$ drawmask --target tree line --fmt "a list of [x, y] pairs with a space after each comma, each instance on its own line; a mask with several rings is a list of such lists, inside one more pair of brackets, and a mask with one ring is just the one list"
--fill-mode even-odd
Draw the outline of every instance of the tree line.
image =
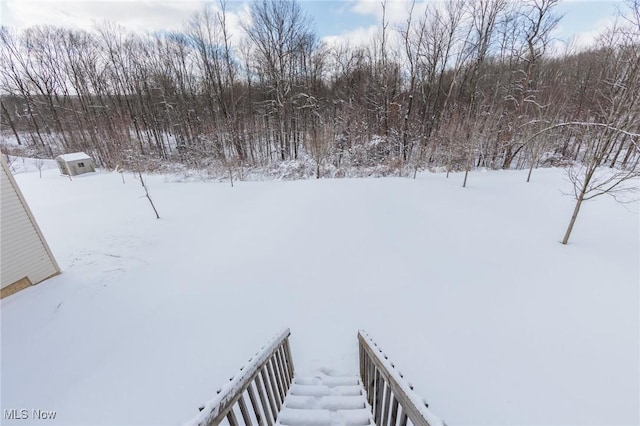
[[553, 31], [561, 20], [555, 9], [559, 0], [452, 0], [428, 5], [424, 10], [413, 7], [401, 25], [390, 25], [384, 0], [378, 35], [366, 45], [329, 45], [320, 41], [311, 19], [296, 0], [254, 1], [239, 35], [229, 25], [227, 5], [223, 0], [214, 7], [209, 5], [194, 14], [179, 32], [135, 33], [109, 22], [98, 25], [92, 31], [46, 26], [17, 30], [4, 26], [0, 30], [1, 131], [40, 156], [83, 150], [105, 167], [153, 167], [166, 162], [181, 162], [189, 167], [259, 165], [308, 157], [316, 163], [319, 178], [324, 167], [383, 167], [390, 172], [407, 173], [431, 166], [466, 172], [474, 168], [533, 168], [540, 164], [585, 163], [638, 171], [640, 120], [640, 0], [627, 0], [625, 14], [588, 49], [559, 51], [554, 47]]

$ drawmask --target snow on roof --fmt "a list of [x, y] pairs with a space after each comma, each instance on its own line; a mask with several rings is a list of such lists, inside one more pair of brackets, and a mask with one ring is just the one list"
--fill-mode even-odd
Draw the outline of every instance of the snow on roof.
[[73, 153], [63, 154], [57, 157], [65, 161], [66, 162], [71, 161], [86, 160], [90, 160], [91, 158], [90, 156], [83, 152], [75, 152], [77, 153]]

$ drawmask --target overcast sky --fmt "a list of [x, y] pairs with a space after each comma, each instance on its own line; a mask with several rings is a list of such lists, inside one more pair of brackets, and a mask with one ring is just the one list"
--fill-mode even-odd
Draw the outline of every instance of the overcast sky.
[[[179, 30], [193, 12], [201, 8], [204, 2], [188, 0], [181, 1], [153, 0], [1, 0], [0, 18], [1, 24], [19, 28], [40, 24], [47, 24], [88, 29], [96, 22], [107, 20], [115, 22], [136, 31]], [[313, 19], [319, 36], [329, 42], [340, 42], [346, 39], [357, 43], [365, 41], [375, 33], [381, 14], [380, 0], [300, 0], [301, 5]], [[620, 0], [565, 0], [556, 9], [564, 16], [554, 36], [565, 41], [573, 39], [578, 46], [589, 45], [601, 30], [614, 19]], [[391, 22], [400, 23], [406, 19], [409, 0], [388, 0], [387, 15]], [[247, 1], [229, 1], [230, 26], [239, 32], [239, 25], [247, 8]]]

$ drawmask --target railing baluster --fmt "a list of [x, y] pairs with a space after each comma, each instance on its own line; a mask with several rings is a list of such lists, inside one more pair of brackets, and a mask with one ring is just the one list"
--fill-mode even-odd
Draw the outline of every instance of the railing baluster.
[[[263, 415], [260, 411], [260, 408], [257, 402], [257, 401], [253, 388], [252, 384], [250, 384], [247, 389], [247, 391], [252, 408], [259, 426], [264, 426]], [[254, 379], [253, 385], [255, 385], [255, 381]]]
[[282, 371], [282, 375], [285, 385], [285, 392], [288, 392], [290, 385], [288, 368], [284, 352], [284, 345], [283, 345], [281, 346], [280, 346], [277, 352], [280, 362]]
[[268, 372], [270, 374], [270, 378], [273, 386], [274, 393], [276, 396], [276, 400], [280, 402], [278, 408], [280, 409], [283, 402], [283, 398], [282, 393], [280, 388], [280, 384], [276, 370], [274, 366], [274, 361], [272, 357], [267, 364]]
[[245, 425], [249, 425], [252, 424], [252, 420], [247, 409], [243, 396], [242, 395], [238, 401], [238, 403], [242, 417], [245, 423]]
[[398, 426], [407, 426], [407, 424], [408, 418], [406, 413], [403, 409], [400, 418], [400, 425]]
[[278, 377], [278, 382], [280, 385], [280, 389], [282, 393], [282, 402], [284, 405], [284, 400], [287, 395], [287, 387], [286, 382], [284, 376], [284, 371], [282, 367], [282, 363], [280, 362], [280, 358], [278, 355], [278, 350], [273, 355], [273, 368], [275, 372]]
[[359, 342], [358, 344], [359, 360], [360, 377], [361, 377], [364, 382], [365, 376], [365, 363], [364, 352], [362, 346], [363, 345]]
[[[272, 418], [275, 423], [277, 416], [278, 412], [276, 410], [275, 405], [273, 401], [269, 391], [266, 385], [266, 380], [264, 371], [264, 367], [256, 378], [256, 385], [267, 421], [269, 426], [272, 426]], [[265, 400], [265, 395], [263, 389], [266, 391], [267, 398]]]
[[390, 412], [390, 404], [391, 390], [387, 383], [385, 381], [385, 393], [383, 406], [382, 425], [387, 425], [388, 423], [389, 416]]
[[261, 374], [263, 381], [264, 387], [266, 391], [270, 405], [271, 406], [274, 419], [275, 420], [279, 411], [279, 406], [277, 405], [275, 396], [273, 393], [271, 384], [269, 380], [267, 366], [265, 365], [262, 370]]
[[363, 385], [366, 394], [365, 397], [368, 403], [369, 387], [369, 375], [368, 360], [366, 356], [365, 355], [364, 362], [364, 369], [365, 375], [362, 377]]
[[[367, 359], [363, 358], [362, 363], [363, 363], [362, 367], [362, 371], [361, 380], [363, 388], [365, 392], [366, 393], [367, 387], [367, 382], [368, 378], [367, 369], [366, 360]], [[366, 397], [366, 395], [365, 394], [365, 399]]]
[[237, 419], [232, 407], [229, 411], [227, 415], [227, 420], [229, 421], [230, 425], [231, 426], [239, 426]]
[[278, 411], [279, 412], [282, 403], [281, 399], [280, 390], [278, 389], [276, 377], [273, 371], [270, 360], [265, 365], [268, 377], [269, 377], [269, 383], [273, 392], [274, 397]]
[[362, 346], [363, 345], [358, 342], [358, 352], [360, 352], [360, 379], [362, 382], [362, 386], [364, 389], [366, 393], [367, 390], [367, 380], [369, 375], [367, 373], [367, 359], [364, 355], [364, 351], [362, 350]]
[[278, 365], [277, 358], [274, 353], [274, 357], [272, 357], [271, 362], [272, 368], [275, 376], [277, 387], [280, 393], [282, 404], [283, 405], [284, 405], [284, 401], [287, 393], [282, 379], [279, 370]]
[[364, 372], [363, 381], [363, 385], [366, 393], [367, 393], [366, 397], [368, 402], [369, 402], [369, 397], [370, 393], [369, 386], [370, 376], [369, 361], [363, 348], [361, 344], [360, 347], [362, 349], [363, 357], [363, 368]]
[[392, 396], [392, 405], [390, 421], [391, 425], [395, 426], [397, 422], [398, 406], [399, 405], [397, 400], [393, 394]]
[[369, 357], [368, 361], [369, 367], [368, 399], [370, 405], [373, 409], [374, 404], [375, 378], [375, 366]]
[[293, 372], [293, 367], [289, 359], [287, 351], [286, 345], [283, 345], [282, 350], [283, 361], [284, 361], [286, 365], [287, 377], [290, 385], [292, 384], [294, 375]]
[[277, 368], [277, 371], [279, 379], [282, 385], [282, 389], [284, 394], [282, 398], [286, 397], [288, 390], [287, 380], [285, 378], [286, 375], [284, 369], [284, 365], [282, 362], [281, 357], [279, 351], [274, 352], [274, 361]]
[[291, 354], [290, 345], [288, 340], [287, 338], [284, 342], [284, 346], [286, 354], [287, 362], [289, 366], [289, 371], [290, 375], [289, 380], [293, 380], [295, 369], [294, 371], [294, 366]]
[[374, 415], [374, 419], [377, 425], [379, 424], [381, 416], [382, 400], [382, 395], [384, 384], [378, 369], [376, 369], [375, 376], [375, 383], [376, 387], [375, 392], [375, 400]]

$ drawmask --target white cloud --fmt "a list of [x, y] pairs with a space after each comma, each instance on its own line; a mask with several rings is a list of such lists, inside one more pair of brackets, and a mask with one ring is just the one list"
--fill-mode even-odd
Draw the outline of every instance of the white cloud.
[[[36, 25], [52, 25], [89, 30], [93, 28], [95, 24], [106, 20], [113, 22], [133, 31], [144, 32], [167, 31], [176, 31], [182, 29], [194, 12], [203, 9], [204, 1], [128, 0], [20, 0], [2, 0], [2, 7], [1, 24], [18, 28], [24, 28]], [[228, 10], [227, 20], [233, 39], [239, 39], [241, 31], [240, 22], [247, 17], [241, 17], [244, 5], [235, 3], [233, 10]], [[217, 8], [216, 3], [211, 3], [212, 7]]]
[[245, 32], [242, 28], [242, 24], [250, 24], [251, 22], [250, 7], [248, 2], [244, 2], [239, 10], [235, 11], [231, 11], [227, 10], [227, 23], [231, 36], [230, 44], [237, 48], [247, 36]]
[[35, 25], [52, 25], [88, 29], [92, 27], [93, 22], [107, 20], [112, 21], [133, 30], [140, 31], [173, 30], [178, 28], [190, 15], [193, 11], [201, 7], [202, 3], [187, 1], [183, 2], [129, 1], [115, 1], [65, 0], [61, 1], [41, 0], [5, 0], [2, 23], [19, 28], [23, 28]]
[[341, 46], [345, 45], [358, 46], [366, 46], [372, 44], [376, 37], [378, 37], [380, 29], [378, 25], [373, 25], [366, 27], [362, 27], [337, 35], [324, 36], [321, 41], [330, 46]]
[[[556, 54], [566, 51], [580, 51], [588, 48], [594, 45], [599, 37], [609, 28], [613, 26], [616, 20], [616, 16], [609, 16], [596, 21], [590, 30], [571, 32], [561, 24], [555, 29], [552, 35], [555, 39], [551, 47], [551, 51]], [[563, 34], [568, 36], [562, 37]]]
[[[385, 7], [386, 20], [393, 25], [401, 24], [406, 22], [412, 5], [412, 0], [387, 0]], [[351, 10], [356, 13], [369, 16], [375, 16], [381, 22], [383, 13], [382, 0], [355, 0]], [[416, 0], [413, 11], [414, 16], [421, 16], [426, 8], [429, 3], [441, 3], [441, 1]]]
[[[350, 12], [366, 16], [374, 16], [378, 22], [377, 24], [364, 27], [359, 27], [352, 30], [335, 35], [324, 36], [321, 40], [330, 46], [350, 45], [355, 46], [365, 46], [372, 47], [376, 41], [380, 39], [383, 13], [382, 4], [382, 0], [354, 0], [349, 2], [350, 6]], [[397, 50], [400, 42], [400, 38], [396, 30], [406, 24], [411, 8], [412, 0], [387, 0], [385, 7], [385, 18], [389, 25], [387, 34], [390, 48]], [[414, 19], [416, 19], [424, 14], [428, 4], [439, 6], [441, 1], [416, 0], [413, 10]]]

